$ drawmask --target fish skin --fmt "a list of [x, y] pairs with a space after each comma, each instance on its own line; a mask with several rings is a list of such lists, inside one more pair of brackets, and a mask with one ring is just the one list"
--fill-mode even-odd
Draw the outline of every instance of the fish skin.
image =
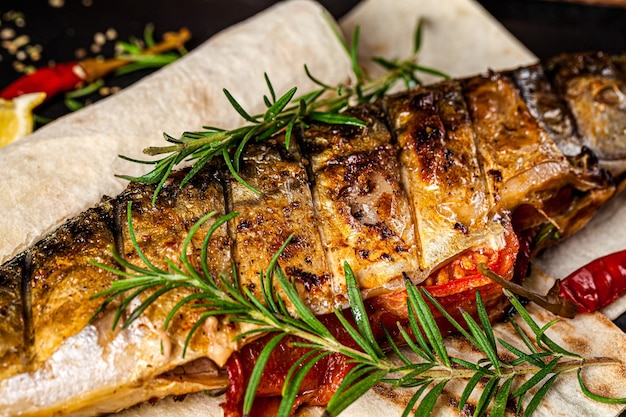
[[334, 126], [314, 124], [302, 132], [303, 152], [309, 158], [313, 198], [319, 225], [333, 281], [333, 290], [339, 304], [346, 304], [346, 289], [343, 274], [344, 262], [348, 262], [355, 273], [360, 289], [369, 296], [374, 296], [379, 289], [387, 293], [389, 289], [403, 287], [402, 272], [406, 271], [409, 276], [417, 282], [424, 280], [424, 275], [417, 261], [417, 251], [412, 214], [406, 194], [402, 187], [397, 156], [398, 150], [384, 121], [384, 113], [380, 105], [369, 105], [351, 109], [346, 113], [367, 122], [367, 128], [363, 129], [352, 126]]
[[600, 52], [594, 53], [571, 55], [564, 54], [548, 60], [546, 66], [562, 96], [567, 103], [576, 121], [582, 144], [591, 150], [598, 159], [600, 167], [607, 169], [614, 176], [619, 176], [626, 167], [626, 132], [623, 128], [626, 123], [626, 95], [625, 74], [620, 72], [620, 68], [609, 55]]
[[[177, 263], [183, 241], [192, 224], [212, 209], [220, 215], [239, 206], [251, 216], [266, 215], [270, 203], [304, 207], [305, 223], [319, 223], [323, 204], [342, 203], [343, 193], [332, 194], [332, 182], [359, 166], [343, 164], [342, 160], [365, 161], [365, 166], [387, 172], [397, 207], [419, 207], [405, 170], [411, 161], [415, 170], [424, 170], [421, 181], [458, 179], [464, 164], [481, 167], [476, 174], [476, 186], [489, 203], [486, 217], [522, 207], [526, 220], [512, 219], [518, 228], [532, 228], [548, 216], [567, 234], [584, 226], [596, 209], [623, 187], [626, 168], [624, 118], [606, 119], [601, 113], [616, 114], [621, 111], [625, 61], [591, 54], [563, 56], [541, 66], [504, 73], [489, 73], [455, 82], [449, 81], [384, 99], [384, 103], [349, 110], [371, 121], [364, 135], [357, 127], [331, 127], [313, 124], [291, 151], [280, 148], [280, 139], [252, 149], [244, 157], [242, 172], [251, 183], [268, 155], [288, 164], [283, 169], [267, 164], [270, 174], [258, 188], [277, 192], [273, 197], [250, 198], [221, 167], [212, 165], [201, 171], [185, 188], [177, 187], [186, 171], [174, 173], [159, 195], [155, 208], [151, 203], [154, 186], [133, 184], [117, 198], [105, 198], [99, 206], [74, 218], [30, 249], [0, 267], [0, 332], [0, 416], [87, 415], [115, 411], [151, 398], [225, 386], [226, 378], [219, 370], [231, 353], [238, 350], [245, 341], [231, 342], [244, 328], [218, 319], [207, 321], [192, 340], [185, 359], [181, 354], [187, 332], [199, 316], [198, 310], [184, 308], [168, 330], [161, 329], [167, 313], [187, 292], [165, 295], [128, 328], [111, 330], [111, 308], [91, 324], [86, 324], [101, 302], [90, 298], [115, 277], [99, 273], [84, 291], [73, 286], [79, 270], [81, 279], [90, 259], [112, 264], [107, 250], [111, 244], [132, 263], [140, 264], [125, 226], [127, 202], [132, 201], [131, 215], [139, 246], [157, 266], [165, 267], [165, 256]], [[398, 120], [407, 97], [431, 101], [417, 118], [432, 120], [438, 141], [429, 156], [399, 149], [405, 139], [394, 128], [402, 124]], [[229, 269], [231, 260], [242, 267], [241, 249], [244, 237], [223, 224], [209, 249], [209, 268], [213, 274]], [[337, 228], [320, 232], [308, 226], [306, 234], [321, 259], [317, 238], [328, 252], [340, 235]], [[203, 358], [210, 358], [216, 366], [207, 371], [208, 378], [189, 380], [173, 377]], [[335, 282], [331, 287], [320, 286], [310, 303], [327, 303], [341, 295], [341, 286]], [[188, 253], [193, 264], [199, 266], [200, 245], [211, 222], [206, 223], [193, 240]], [[482, 244], [498, 248], [500, 231], [488, 228], [487, 238], [464, 246]], [[310, 274], [336, 279], [338, 261], [320, 267]], [[417, 232], [405, 245], [417, 255], [424, 243]], [[549, 108], [560, 108], [554, 117], [569, 118], [556, 127], [545, 116]], [[271, 177], [289, 176], [297, 187], [290, 190]], [[415, 262], [417, 272], [435, 269], [440, 261], [436, 258], [428, 266]], [[293, 261], [302, 265], [301, 248], [294, 250]], [[539, 73], [552, 78], [546, 88], [532, 87], [545, 81]], [[260, 255], [277, 246], [274, 240], [258, 251]], [[389, 283], [377, 278], [371, 285], [374, 290]], [[456, 143], [461, 140], [474, 144], [476, 152]], [[452, 166], [446, 152], [450, 150], [458, 159]], [[414, 213], [406, 218], [421, 229]], [[539, 92], [553, 101], [548, 107]], [[414, 125], [413, 134], [425, 127]], [[391, 160], [400, 154], [401, 164]], [[475, 210], [485, 213], [480, 202]], [[328, 178], [319, 177], [328, 169]], [[300, 293], [307, 290], [301, 281]], [[74, 244], [82, 246], [75, 254]]]
[[[30, 277], [29, 287], [30, 311], [29, 317], [31, 334], [25, 336], [31, 341], [29, 369], [36, 369], [53, 355], [67, 338], [77, 333], [87, 325], [96, 308], [101, 304], [101, 300], [91, 298], [91, 295], [108, 289], [116, 276], [109, 272], [92, 267], [91, 260], [113, 268], [114, 264], [108, 249], [113, 246], [114, 236], [111, 203], [104, 201], [98, 206], [88, 210], [46, 239], [35, 246], [29, 253], [27, 266]], [[57, 324], [64, 323], [62, 327]]]
[[492, 239], [502, 237], [503, 230], [498, 219], [489, 211], [493, 204], [493, 196], [488, 192], [485, 176], [479, 165], [476, 150], [476, 140], [459, 82], [449, 81], [388, 97], [385, 101], [385, 108], [393, 122], [392, 126], [400, 151], [403, 184], [409, 195], [418, 233], [418, 244], [420, 248], [419, 263], [428, 273], [452, 256], [473, 247], [485, 245], [492, 247], [502, 247]]
[[[162, 327], [167, 314], [176, 303], [188, 293], [184, 291], [171, 292], [162, 297], [128, 328], [112, 327], [115, 303], [94, 321], [86, 324], [104, 299], [91, 299], [92, 295], [109, 287], [112, 277], [100, 270], [101, 278], [92, 281], [87, 289], [72, 287], [71, 280], [77, 276], [65, 274], [68, 268], [78, 268], [67, 261], [78, 256], [78, 267], [83, 268], [88, 258], [111, 264], [104, 254], [113, 243], [129, 262], [140, 264], [126, 229], [120, 226], [126, 223], [127, 204], [132, 201], [131, 215], [139, 246], [157, 267], [165, 267], [164, 256], [168, 256], [175, 263], [189, 228], [206, 213], [206, 206], [223, 213], [225, 209], [222, 184], [216, 169], [209, 167], [197, 175], [186, 188], [178, 188], [185, 172], [177, 172], [166, 182], [154, 208], [151, 201], [154, 188], [132, 183], [126, 191], [114, 199], [105, 198], [100, 205], [70, 220], [23, 255], [26, 261], [20, 272], [26, 276], [32, 271], [39, 281], [28, 280], [28, 287], [35, 287], [31, 294], [40, 294], [47, 300], [60, 300], [47, 305], [43, 302], [33, 309], [31, 322], [22, 327], [25, 334], [2, 340], [4, 350], [12, 354], [6, 363], [11, 372], [0, 381], [0, 416], [44, 416], [59, 415], [86, 416], [114, 412], [149, 399], [224, 387], [228, 380], [218, 369], [240, 344], [231, 341], [247, 327], [228, 323], [223, 319], [208, 319], [191, 340], [184, 358], [182, 352], [188, 331], [198, 318], [198, 309], [182, 309], [166, 331]], [[209, 269], [215, 272], [228, 266], [231, 242], [223, 225], [209, 247]], [[215, 366], [203, 383], [167, 375], [177, 368], [194, 367], [194, 360], [211, 357]], [[198, 268], [201, 243], [212, 221], [208, 221], [199, 231], [189, 248], [189, 258]], [[10, 263], [2, 267], [3, 276], [20, 271]], [[67, 303], [76, 303], [76, 314], [67, 314]], [[27, 335], [29, 327], [41, 341], [37, 344]], [[94, 234], [98, 219], [107, 225]], [[70, 243], [81, 245], [81, 251], [72, 252]], [[18, 353], [23, 367], [17, 367], [14, 352]], [[63, 293], [69, 296], [65, 304], [61, 301]], [[41, 346], [41, 352], [32, 352], [34, 346]]]
[[266, 271], [272, 258], [293, 233], [291, 240], [279, 257], [279, 261], [286, 275], [293, 280], [302, 299], [318, 314], [331, 312], [335, 304], [331, 282], [331, 277], [316, 220], [305, 162], [296, 144], [292, 142], [287, 150], [282, 137], [250, 145], [241, 160], [239, 175], [246, 183], [262, 193], [254, 192], [232, 176], [228, 178], [228, 188], [231, 210], [240, 214], [229, 224], [229, 231], [234, 243], [233, 252], [239, 276], [240, 285], [247, 288], [258, 297], [262, 298], [259, 271]]

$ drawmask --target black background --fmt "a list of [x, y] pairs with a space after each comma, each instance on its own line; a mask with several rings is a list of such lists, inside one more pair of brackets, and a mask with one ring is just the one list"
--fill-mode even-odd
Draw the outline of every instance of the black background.
[[[275, 1], [238, 0], [234, 1], [200, 0], [157, 1], [153, 0], [91, 0], [92, 5], [86, 6], [82, 0], [66, 0], [62, 7], [51, 7], [48, 0], [0, 0], [0, 15], [12, 10], [24, 13], [25, 26], [14, 30], [30, 37], [30, 44], [42, 45], [42, 56], [38, 63], [41, 67], [51, 60], [61, 62], [75, 59], [75, 51], [80, 48], [89, 50], [94, 34], [112, 28], [116, 30], [120, 40], [127, 40], [133, 37], [141, 37], [147, 22], [155, 25], [157, 40], [163, 32], [177, 30], [182, 27], [189, 27], [194, 38], [186, 45], [191, 50], [215, 33], [272, 5]], [[614, 7], [599, 7], [559, 1], [503, 0], [481, 0], [481, 4], [539, 58], [545, 58], [563, 52], [594, 50], [603, 50], [615, 53], [626, 53], [626, 8]], [[13, 56], [0, 49], [0, 89], [20, 75], [12, 67]], [[320, 0], [322, 4], [338, 19], [359, 2], [352, 0]], [[55, 117], [67, 111], [58, 99], [40, 110], [44, 116]], [[114, 80], [115, 85], [126, 86], [147, 73], [143, 72]], [[109, 42], [102, 54], [110, 57], [113, 52], [113, 43]], [[626, 314], [616, 321], [626, 330]], [[0, 30], [11, 26], [11, 22], [3, 21]]]

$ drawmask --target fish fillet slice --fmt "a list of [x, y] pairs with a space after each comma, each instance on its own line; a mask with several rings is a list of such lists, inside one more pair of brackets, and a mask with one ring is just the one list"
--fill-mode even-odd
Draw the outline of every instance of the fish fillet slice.
[[501, 238], [503, 231], [498, 220], [490, 217], [493, 200], [489, 193], [476, 156], [475, 138], [459, 84], [455, 82], [446, 82], [430, 87], [421, 88], [388, 98], [385, 102], [401, 153], [403, 179], [414, 211], [421, 252], [420, 265], [423, 270], [432, 271], [446, 261], [470, 248], [486, 245], [496, 249], [502, 246]]
[[30, 348], [33, 353], [33, 366], [47, 360], [67, 338], [80, 332], [88, 323], [90, 318], [103, 300], [91, 299], [91, 295], [108, 289], [115, 278], [114, 274], [96, 268], [88, 261], [93, 260], [113, 268], [114, 264], [108, 250], [114, 243], [112, 226], [113, 220], [112, 206], [109, 201], [102, 204], [83, 213], [34, 247], [29, 254], [29, 281], [30, 299], [32, 303], [31, 313], [32, 341]]
[[601, 167], [608, 169], [614, 175], [623, 171], [626, 166], [626, 85], [625, 74], [620, 72], [619, 61], [615, 64], [608, 55], [601, 53], [590, 53], [573, 56], [565, 55], [558, 56], [549, 60], [546, 65], [548, 71], [554, 78], [555, 83], [568, 105], [575, 118], [584, 145], [591, 149], [599, 159]]
[[[153, 188], [131, 183], [128, 190], [117, 199], [121, 218], [125, 218], [127, 200], [132, 202], [132, 224], [139, 247], [144, 254], [156, 267], [167, 270], [167, 259], [181, 266], [179, 257], [185, 239], [196, 222], [208, 212], [216, 212], [215, 216], [204, 224], [197, 232], [188, 249], [188, 256], [196, 270], [201, 270], [200, 259], [202, 242], [208, 230], [217, 218], [224, 215], [226, 211], [224, 192], [217, 169], [210, 167], [197, 175], [188, 186], [179, 189], [179, 184], [184, 176], [183, 172], [176, 173], [159, 194], [156, 205], [151, 202]], [[215, 319], [208, 320], [192, 340], [186, 355], [182, 358], [182, 350], [187, 335], [195, 323], [200, 319], [200, 309], [184, 308], [174, 317], [166, 331], [161, 330], [168, 313], [186, 296], [192, 294], [193, 290], [186, 288], [179, 288], [160, 297], [157, 303], [153, 303], [144, 314], [157, 330], [162, 332], [164, 356], [171, 356], [173, 365], [189, 362], [195, 358], [206, 356], [221, 364], [225, 360], [222, 356], [238, 345], [228, 340], [212, 340], [205, 332], [214, 333], [213, 329], [217, 324]], [[207, 264], [211, 275], [215, 277], [224, 272], [229, 274], [231, 266], [231, 244], [226, 225], [221, 225], [215, 232], [209, 243], [207, 254]], [[122, 228], [122, 253], [126, 260], [139, 266], [145, 267], [132, 245], [128, 227]]]
[[491, 74], [469, 78], [464, 84], [465, 92], [477, 137], [477, 146], [482, 164], [487, 176], [489, 190], [496, 199], [496, 211], [507, 210], [527, 204], [539, 207], [554, 191], [562, 188], [564, 183], [570, 181], [571, 168], [568, 162], [555, 144], [531, 114], [511, 79], [507, 75]]
[[[397, 149], [391, 142], [391, 136], [382, 119], [384, 115], [380, 107], [372, 105], [349, 111], [350, 115], [365, 121], [368, 125], [365, 129], [349, 126], [312, 125], [303, 132], [303, 148], [310, 159], [313, 182], [313, 197], [333, 279], [333, 287], [336, 294], [346, 295], [343, 265], [346, 260], [355, 272], [361, 289], [367, 296], [398, 287], [403, 272], [414, 278], [422, 278], [417, 260], [417, 249], [412, 216], [406, 195], [400, 186], [400, 170], [397, 158]], [[344, 296], [339, 302], [346, 301]]]
[[[141, 249], [155, 266], [165, 268], [165, 256], [177, 264], [182, 243], [190, 228], [209, 208], [223, 214], [225, 209], [223, 190], [214, 169], [203, 170], [184, 190], [178, 187], [184, 173], [176, 173], [165, 185], [155, 207], [150, 201], [155, 188], [132, 184], [127, 191], [114, 200], [108, 200], [68, 223], [32, 250], [32, 266], [34, 291], [48, 303], [34, 308], [33, 318], [35, 339], [51, 335], [53, 327], [59, 332], [52, 341], [59, 346], [49, 356], [37, 355], [37, 367], [31, 372], [25, 372], [0, 380], [0, 390], [8, 395], [0, 397], [0, 416], [46, 416], [58, 414], [93, 415], [100, 411], [121, 409], [148, 399], [225, 387], [227, 378], [218, 370], [239, 345], [231, 340], [245, 329], [238, 324], [228, 324], [225, 319], [209, 319], [198, 329], [183, 358], [182, 351], [188, 331], [198, 318], [198, 311], [187, 307], [180, 310], [167, 330], [163, 326], [166, 315], [179, 300], [190, 293], [184, 289], [165, 294], [128, 328], [111, 331], [113, 310], [106, 312], [90, 324], [86, 323], [103, 299], [90, 300], [91, 295], [99, 291], [103, 280], [113, 279], [104, 273], [101, 280], [87, 280], [83, 285], [94, 286], [86, 291], [68, 285], [66, 277], [81, 277], [84, 273], [73, 268], [85, 267], [80, 259], [92, 258], [111, 263], [102, 252], [113, 242], [111, 229], [97, 222], [110, 223], [109, 215], [115, 217], [115, 225], [125, 223], [126, 203], [132, 201], [133, 226]], [[209, 269], [213, 274], [229, 267], [230, 243], [225, 226], [221, 226], [209, 246]], [[122, 227], [119, 251], [131, 262], [142, 265], [133, 250], [128, 230]], [[188, 253], [191, 263], [199, 263], [200, 244], [209, 226], [210, 220], [199, 232]], [[191, 371], [200, 358], [208, 358], [211, 365], [203, 370], [205, 379], [186, 378], [185, 371]], [[85, 303], [73, 307], [79, 314], [75, 317], [67, 313], [65, 305], [78, 302]], [[55, 319], [55, 326], [37, 318], [42, 313]], [[69, 372], [72, 376], [71, 383], [59, 384]], [[79, 329], [72, 323], [86, 321]], [[40, 347], [44, 350], [46, 340], [41, 340]], [[65, 294], [66, 303], [52, 301], [62, 300]], [[66, 248], [81, 248], [75, 252]], [[92, 234], [95, 227], [101, 232]], [[75, 272], [69, 275], [68, 268]]]
[[[598, 208], [614, 195], [615, 188], [601, 166], [606, 166], [607, 161], [599, 160], [580, 135], [576, 122], [558, 85], [554, 85], [541, 64], [515, 69], [511, 74], [530, 112], [538, 121], [541, 126], [567, 158], [571, 165], [571, 169], [575, 174], [570, 187], [564, 187], [552, 200], [541, 209], [562, 230], [568, 230], [570, 234], [580, 229], [587, 223]], [[515, 216], [517, 220], [525, 216]], [[619, 118], [614, 121], [619, 124]]]
[[308, 306], [317, 314], [330, 312], [335, 305], [333, 290], [317, 225], [307, 175], [300, 153], [294, 144], [287, 150], [283, 139], [272, 140], [260, 144], [250, 145], [243, 156], [239, 174], [244, 181], [263, 194], [256, 194], [235, 178], [228, 180], [232, 211], [240, 213], [230, 224], [235, 247], [234, 253], [241, 286], [245, 286], [258, 297], [262, 298], [259, 272], [267, 270], [270, 260], [293, 233], [292, 239], [279, 258], [279, 264], [288, 276], [295, 280], [299, 294]]

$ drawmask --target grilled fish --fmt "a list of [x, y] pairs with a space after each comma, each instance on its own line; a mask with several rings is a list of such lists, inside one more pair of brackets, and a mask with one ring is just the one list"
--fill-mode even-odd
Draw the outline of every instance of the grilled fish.
[[[186, 171], [173, 174], [152, 206], [153, 185], [130, 184], [127, 190], [72, 219], [37, 244], [0, 267], [0, 416], [87, 416], [113, 412], [152, 398], [227, 387], [229, 383], [224, 367], [233, 354], [247, 347], [245, 339], [233, 343], [233, 337], [246, 330], [244, 325], [217, 318], [208, 319], [192, 339], [184, 358], [182, 352], [186, 335], [198, 318], [198, 309], [183, 308], [165, 332], [163, 324], [169, 311], [189, 292], [181, 291], [164, 295], [128, 328], [111, 330], [113, 307], [90, 322], [101, 301], [91, 296], [109, 287], [116, 275], [92, 265], [90, 260], [116, 268], [109, 248], [113, 247], [131, 263], [141, 264], [125, 222], [127, 207], [141, 251], [156, 266], [166, 267], [165, 259], [177, 259], [191, 226], [207, 212], [240, 214], [219, 227], [208, 245], [207, 262], [212, 275], [228, 270], [233, 263], [241, 285], [258, 295], [260, 273], [291, 233], [294, 237], [279, 258], [280, 266], [295, 283], [304, 302], [320, 316], [347, 302], [342, 263], [350, 263], [373, 315], [393, 314], [403, 308], [402, 289], [405, 275], [450, 306], [462, 301], [470, 312], [472, 297], [458, 297], [480, 289], [494, 319], [499, 316], [503, 302], [498, 286], [479, 275], [475, 266], [482, 261], [508, 279], [524, 274], [513, 267], [525, 260], [519, 245], [534, 238], [545, 223], [554, 226], [564, 238], [584, 226], [599, 207], [623, 188], [626, 169], [626, 58], [595, 53], [559, 56], [543, 64], [440, 83], [396, 94], [346, 111], [367, 123], [367, 128], [314, 124], [301, 131], [287, 148], [282, 136], [249, 145], [242, 156], [239, 177], [263, 193], [254, 193], [218, 164], [210, 164], [183, 187], [178, 187]], [[212, 223], [208, 221], [194, 237], [186, 255], [199, 266], [203, 239]], [[553, 242], [544, 239], [536, 245], [536, 251]]]

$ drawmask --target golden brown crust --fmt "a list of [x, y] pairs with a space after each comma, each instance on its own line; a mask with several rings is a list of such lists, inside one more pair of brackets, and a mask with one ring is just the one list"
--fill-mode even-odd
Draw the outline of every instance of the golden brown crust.
[[487, 75], [474, 77], [465, 81], [464, 86], [469, 108], [477, 138], [477, 146], [483, 168], [486, 173], [490, 190], [497, 198], [497, 210], [510, 210], [523, 204], [539, 204], [569, 180], [570, 165], [558, 148], [532, 115], [510, 78], [501, 74], [491, 73]]
[[0, 378], [6, 378], [10, 376], [23, 371], [26, 357], [25, 328], [25, 324], [23, 318], [24, 307], [23, 303], [21, 286], [24, 267], [24, 256], [21, 256], [4, 265], [0, 266], [0, 362], [2, 365], [0, 368]]
[[313, 193], [318, 221], [334, 282], [333, 287], [340, 303], [345, 302], [344, 262], [348, 262], [355, 273], [360, 287], [365, 293], [375, 289], [385, 291], [384, 287], [393, 288], [404, 272], [410, 275], [420, 275], [416, 256], [415, 233], [411, 210], [400, 182], [400, 168], [397, 157], [397, 149], [391, 142], [391, 136], [382, 119], [384, 115], [379, 107], [372, 105], [350, 110], [349, 114], [366, 122], [368, 126], [364, 129], [344, 126], [313, 125], [303, 133], [303, 147], [307, 152], [310, 160], [313, 182]]
[[31, 308], [30, 339], [32, 343], [30, 352], [36, 364], [48, 359], [67, 338], [79, 332], [86, 326], [102, 300], [90, 299], [92, 295], [108, 289], [115, 278], [113, 274], [95, 267], [89, 261], [96, 261], [111, 267], [114, 265], [109, 250], [114, 241], [112, 226], [113, 213], [111, 203], [106, 201], [98, 206], [89, 210], [67, 223], [53, 234], [36, 245], [29, 253], [29, 268], [30, 276], [29, 285]]
[[293, 233], [292, 239], [279, 258], [279, 264], [289, 278], [294, 279], [302, 299], [317, 313], [329, 313], [334, 306], [330, 276], [320, 238], [307, 176], [303, 161], [296, 146], [286, 149], [284, 141], [280, 138], [251, 146], [242, 158], [240, 176], [247, 183], [263, 194], [256, 194], [234, 178], [229, 178], [229, 196], [232, 211], [239, 213], [232, 223], [230, 232], [235, 243], [235, 258], [240, 284], [248, 288], [258, 298], [262, 297], [259, 272], [267, 270], [270, 260]]
[[408, 192], [417, 227], [418, 244], [422, 248], [420, 256], [420, 267], [428, 273], [454, 256], [470, 248], [484, 245], [498, 247], [502, 229], [499, 224], [491, 219], [493, 203], [476, 156], [475, 137], [459, 82], [446, 82], [389, 97], [385, 102], [399, 146], [404, 185]]
[[612, 174], [617, 175], [623, 172], [626, 166], [626, 114], [624, 110], [626, 106], [626, 82], [620, 74], [619, 66], [616, 66], [609, 55], [599, 52], [595, 53], [561, 55], [547, 61], [547, 68], [561, 94], [575, 118], [584, 145], [590, 149], [599, 158], [600, 166], [609, 170]]
[[[207, 213], [215, 212], [214, 216], [205, 223], [196, 233], [189, 246], [187, 255], [196, 270], [202, 270], [200, 257], [202, 243], [209, 229], [219, 217], [225, 215], [226, 209], [222, 185], [219, 180], [218, 171], [213, 167], [208, 167], [193, 178], [191, 182], [181, 189], [180, 183], [186, 172], [178, 172], [167, 182], [158, 197], [155, 206], [151, 201], [155, 188], [134, 184], [116, 200], [119, 219], [122, 223], [121, 232], [121, 247], [118, 251], [130, 262], [141, 267], [145, 266], [133, 246], [126, 222], [127, 202], [131, 202], [132, 225], [140, 249], [153, 265], [164, 270], [168, 270], [167, 259], [180, 267], [182, 263], [179, 258], [185, 239], [194, 225]], [[170, 354], [174, 357], [180, 357], [186, 336], [199, 318], [200, 310], [185, 307], [175, 316], [163, 336], [166, 354]], [[206, 261], [210, 272], [215, 278], [222, 272], [230, 270], [231, 244], [225, 225], [221, 225], [215, 232], [209, 242]], [[160, 297], [158, 302], [151, 305], [144, 314], [157, 329], [162, 329], [167, 315], [177, 303], [194, 291], [190, 289], [180, 288]], [[200, 329], [190, 346], [190, 350], [195, 351], [205, 349], [213, 343], [213, 333], [208, 337], [209, 331], [219, 330], [224, 324], [220, 323], [210, 323]], [[147, 297], [153, 290], [149, 290], [142, 298]]]

